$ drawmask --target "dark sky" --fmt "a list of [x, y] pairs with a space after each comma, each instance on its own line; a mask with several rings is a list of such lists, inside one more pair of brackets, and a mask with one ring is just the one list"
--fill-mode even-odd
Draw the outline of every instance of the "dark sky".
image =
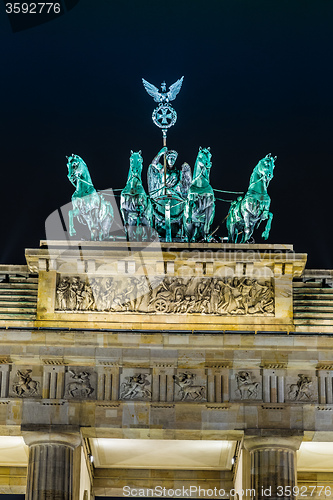
[[[70, 201], [74, 189], [67, 178], [66, 155], [77, 153], [87, 162], [96, 189], [124, 188], [128, 173], [130, 149], [143, 151], [145, 180], [148, 165], [161, 146], [161, 133], [152, 123], [151, 114], [156, 105], [141, 85], [141, 77], [158, 86], [165, 79], [168, 86], [184, 75], [183, 87], [174, 104], [179, 119], [168, 135], [168, 146], [179, 151], [179, 163], [186, 161], [193, 167], [199, 146], [211, 146], [212, 158], [211, 183], [214, 188], [239, 191], [247, 190], [250, 175], [257, 162], [269, 152], [278, 157], [269, 190], [273, 220], [269, 243], [293, 243], [296, 251], [309, 253], [308, 267], [333, 268], [332, 204], [333, 58], [333, 0], [252, 0], [80, 0], [75, 7], [59, 18], [32, 28], [13, 32], [4, 5], [0, 3], [1, 126], [2, 203], [0, 263], [24, 264], [24, 247], [38, 247], [39, 240], [45, 238], [45, 220], [50, 213]], [[217, 201], [217, 211], [213, 228], [227, 215], [229, 204]], [[256, 242], [261, 242], [260, 231], [256, 235]], [[224, 227], [219, 235], [227, 235]]]

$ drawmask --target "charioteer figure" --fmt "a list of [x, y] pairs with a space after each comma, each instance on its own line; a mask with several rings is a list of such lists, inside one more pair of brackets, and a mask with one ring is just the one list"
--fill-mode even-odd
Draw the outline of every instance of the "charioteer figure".
[[[172, 239], [181, 239], [183, 235], [183, 213], [190, 186], [192, 181], [192, 176], [190, 166], [185, 162], [180, 169], [176, 167], [176, 162], [178, 154], [175, 150], [170, 150], [165, 146], [159, 152], [153, 160], [148, 169], [148, 189], [150, 198], [153, 203], [155, 222], [154, 227], [162, 238], [166, 238], [167, 231], [170, 230]], [[160, 161], [164, 155], [166, 160], [166, 169]]]

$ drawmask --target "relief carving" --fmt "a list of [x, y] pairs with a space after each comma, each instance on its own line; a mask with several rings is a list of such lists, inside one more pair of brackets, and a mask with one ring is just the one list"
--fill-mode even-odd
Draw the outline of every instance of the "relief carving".
[[30, 273], [34, 274], [38, 274], [39, 269], [37, 264], [28, 263], [28, 268]]
[[88, 372], [82, 372], [76, 373], [70, 370], [68, 372], [71, 376], [72, 381], [66, 384], [66, 391], [70, 396], [75, 397], [88, 397], [94, 392], [94, 388], [91, 386], [90, 375]]
[[257, 315], [270, 316], [274, 315], [274, 290], [272, 280], [260, 281], [248, 277], [236, 278], [165, 277], [162, 281], [159, 277], [156, 283], [147, 281], [146, 276], [132, 277], [121, 279], [116, 277], [87, 279], [75, 276], [60, 278], [56, 290], [57, 301], [56, 310], [77, 312], [92, 311], [149, 313], [154, 314], [186, 314], [233, 315]]
[[289, 387], [288, 398], [295, 401], [306, 401], [312, 400], [314, 396], [312, 388], [312, 378], [303, 374], [298, 374], [299, 379], [296, 384], [291, 384]]
[[31, 368], [23, 371], [17, 370], [16, 374], [19, 380], [13, 384], [12, 389], [15, 394], [20, 397], [27, 397], [37, 395], [39, 391], [39, 382], [32, 379], [30, 373], [32, 372]]
[[179, 388], [179, 392], [180, 400], [183, 401], [188, 400], [192, 401], [197, 400], [195, 401], [200, 401], [206, 400], [206, 387], [203, 385], [194, 385], [194, 380], [196, 375], [192, 373], [180, 373], [179, 376], [174, 375], [173, 378], [176, 384]]
[[147, 380], [148, 374], [139, 373], [132, 376], [124, 376], [124, 382], [121, 383], [120, 390], [120, 399], [150, 399], [152, 394], [151, 391], [151, 381]]
[[259, 382], [255, 382], [252, 377], [251, 373], [244, 371], [239, 371], [236, 375], [237, 388], [235, 392], [236, 396], [243, 400], [246, 399], [257, 399], [259, 394]]

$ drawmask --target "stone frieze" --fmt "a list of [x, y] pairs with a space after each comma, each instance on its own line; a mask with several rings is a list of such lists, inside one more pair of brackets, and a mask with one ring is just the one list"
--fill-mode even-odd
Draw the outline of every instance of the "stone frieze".
[[275, 306], [274, 287], [271, 279], [261, 280], [247, 277], [217, 278], [181, 277], [156, 277], [156, 281], [148, 281], [145, 276], [133, 276], [121, 279], [116, 277], [97, 277], [91, 278], [79, 276], [59, 276], [56, 291], [56, 312], [87, 312], [171, 314], [201, 314], [227, 316], [274, 316]]
[[233, 369], [227, 368], [222, 373], [220, 369], [195, 370], [157, 367], [148, 368], [112, 367], [99, 367], [96, 371], [90, 366], [76, 366], [72, 367], [58, 366], [44, 366], [26, 367], [18, 367], [3, 364], [0, 376], [0, 398], [42, 398], [48, 401], [60, 399], [83, 399], [109, 401], [139, 401], [172, 403], [177, 402], [206, 402], [219, 404], [227, 402], [242, 402], [261, 401], [266, 404], [316, 403], [332, 405], [332, 373], [324, 374], [309, 370], [302, 373], [285, 368], [278, 373], [271, 370], [247, 369]]

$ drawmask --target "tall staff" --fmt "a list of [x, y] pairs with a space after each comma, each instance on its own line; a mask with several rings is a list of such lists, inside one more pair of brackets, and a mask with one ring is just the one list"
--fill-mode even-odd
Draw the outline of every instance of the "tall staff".
[[[182, 77], [169, 87], [169, 91], [167, 91], [166, 84], [164, 81], [161, 85], [161, 91], [155, 86], [144, 79], [142, 79], [143, 84], [148, 94], [153, 97], [155, 102], [159, 103], [158, 107], [153, 111], [152, 118], [153, 121], [156, 126], [162, 129], [163, 147], [167, 146], [167, 130], [176, 123], [177, 117], [177, 113], [169, 102], [175, 99], [181, 88], [184, 77]], [[166, 152], [164, 154], [164, 195], [167, 196], [166, 187], [166, 171], [167, 169]]]

